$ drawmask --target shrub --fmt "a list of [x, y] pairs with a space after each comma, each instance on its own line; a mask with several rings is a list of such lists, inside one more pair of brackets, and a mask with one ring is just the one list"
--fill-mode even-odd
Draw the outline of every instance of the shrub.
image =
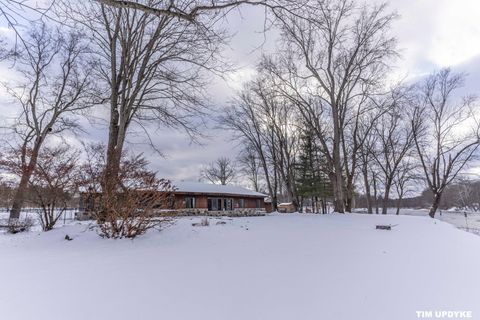
[[34, 224], [34, 220], [28, 217], [27, 218], [21, 219], [9, 219], [8, 221], [7, 228], [7, 232], [13, 234], [30, 231], [31, 228]]
[[97, 145], [87, 149], [88, 162], [83, 166], [83, 186], [88, 191], [86, 197], [88, 204], [87, 211], [96, 218], [98, 225], [98, 232], [101, 237], [108, 238], [134, 238], [143, 234], [148, 230], [158, 226], [168, 219], [156, 216], [157, 208], [166, 208], [170, 206], [174, 190], [169, 180], [155, 178], [156, 174], [147, 169], [148, 162], [142, 155], [123, 157], [118, 175], [117, 186], [115, 191], [107, 193], [103, 192], [105, 168], [104, 146]]

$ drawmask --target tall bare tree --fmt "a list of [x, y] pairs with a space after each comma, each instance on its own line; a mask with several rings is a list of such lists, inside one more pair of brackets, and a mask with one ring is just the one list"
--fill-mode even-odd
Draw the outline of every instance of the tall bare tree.
[[311, 5], [302, 12], [301, 16], [288, 14], [276, 15], [282, 31], [284, 45], [283, 52], [287, 57], [280, 63], [290, 69], [286, 76], [280, 78], [289, 85], [286, 94], [297, 100], [301, 106], [300, 110], [306, 119], [317, 125], [317, 134], [322, 142], [322, 148], [331, 170], [329, 174], [332, 183], [334, 194], [335, 210], [339, 212], [350, 211], [354, 192], [354, 179], [358, 163], [357, 154], [366, 136], [359, 136], [358, 126], [363, 122], [372, 123], [375, 119], [371, 98], [381, 85], [389, 59], [396, 55], [395, 48], [396, 40], [388, 34], [391, 24], [396, 15], [387, 12], [386, 5], [360, 5], [354, 1], [344, 0], [321, 1], [310, 1]]
[[[97, 83], [105, 93], [102, 97], [109, 112], [109, 129], [106, 165], [103, 187], [105, 198], [114, 197], [117, 189], [121, 157], [129, 131], [135, 126], [144, 132], [148, 141], [152, 142], [146, 127], [182, 129], [188, 133], [193, 140], [202, 134], [197, 130], [208, 105], [204, 89], [208, 80], [205, 75], [204, 70], [222, 72], [224, 65], [219, 62], [219, 49], [224, 40], [224, 33], [207, 24], [190, 23], [171, 15], [156, 16], [143, 11], [114, 6], [108, 6], [97, 2], [77, 3], [64, 2], [62, 7], [65, 14], [72, 18], [90, 34], [99, 54], [95, 55]], [[158, 1], [145, 1], [145, 5], [154, 6]]]
[[[392, 89], [386, 98], [386, 106], [387, 110], [378, 120], [373, 132], [377, 139], [377, 151], [371, 153], [382, 176], [384, 189], [382, 207], [382, 214], [387, 214], [387, 210], [390, 193], [399, 169], [405, 158], [411, 155], [414, 145], [412, 128], [409, 122], [409, 115], [408, 110], [412, 102], [410, 91], [408, 87], [399, 86]], [[401, 182], [405, 182], [403, 178]]]
[[60, 30], [50, 30], [45, 23], [33, 25], [31, 30], [24, 38], [26, 46], [11, 56], [21, 77], [20, 83], [16, 85], [7, 82], [3, 84], [19, 106], [21, 111], [11, 127], [14, 142], [9, 144], [11, 148], [15, 149], [19, 146], [22, 172], [20, 176], [20, 181], [14, 197], [10, 214], [10, 219], [18, 219], [23, 203], [25, 192], [32, 174], [36, 167], [39, 153], [48, 136], [74, 129], [78, 127], [74, 114], [88, 107], [90, 84], [89, 80], [90, 68], [84, 61], [84, 57], [88, 49], [80, 33], [71, 31], [65, 34]]
[[221, 157], [216, 160], [204, 168], [201, 173], [201, 177], [215, 184], [227, 185], [229, 183], [234, 179], [237, 173], [236, 167], [234, 162], [230, 159], [226, 157]]
[[477, 157], [480, 144], [480, 122], [478, 118], [478, 107], [473, 96], [466, 96], [461, 99], [455, 99], [456, 92], [463, 86], [465, 75], [454, 73], [449, 69], [444, 69], [427, 77], [419, 86], [419, 100], [411, 119], [414, 140], [418, 155], [428, 187], [433, 195], [433, 199], [429, 214], [433, 218], [437, 210], [446, 187], [452, 183], [462, 170], [467, 169]]
[[296, 109], [292, 102], [276, 93], [272, 82], [260, 73], [258, 77], [245, 85], [245, 87], [231, 106], [224, 111], [224, 115], [218, 120], [227, 129], [232, 130], [237, 138], [250, 144], [255, 150], [262, 166], [265, 180], [275, 211], [278, 193], [281, 187], [285, 190], [285, 197], [287, 201], [298, 204], [296, 191], [295, 176], [295, 171], [296, 154], [298, 150], [299, 131], [295, 129], [296, 121]]
[[256, 152], [254, 147], [247, 142], [245, 142], [246, 147], [241, 152], [238, 157], [238, 162], [241, 167], [241, 171], [247, 178], [250, 182], [253, 189], [258, 192], [260, 191], [261, 175], [261, 163]]
[[411, 157], [407, 157], [402, 160], [400, 165], [396, 168], [395, 176], [393, 181], [393, 185], [395, 188], [397, 194], [397, 198], [396, 215], [399, 215], [402, 204], [404, 197], [416, 190], [412, 189], [411, 183], [419, 180], [418, 172], [416, 163]]
[[377, 137], [373, 134], [368, 135], [359, 151], [359, 160], [360, 172], [362, 176], [367, 208], [367, 213], [372, 214], [373, 212], [373, 206], [376, 202], [376, 189], [374, 193], [375, 197], [372, 200], [372, 184], [376, 186], [375, 177], [371, 174], [372, 170], [378, 170], [375, 166], [375, 160], [374, 153], [376, 152], [375, 147], [377, 141]]

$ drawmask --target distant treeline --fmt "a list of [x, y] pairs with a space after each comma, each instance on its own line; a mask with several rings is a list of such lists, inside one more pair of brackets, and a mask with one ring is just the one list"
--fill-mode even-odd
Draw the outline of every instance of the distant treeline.
[[[476, 211], [480, 211], [480, 181], [460, 180], [460, 181], [447, 187], [445, 190], [440, 203], [439, 208], [444, 210], [454, 208], [461, 210]], [[404, 198], [401, 202], [401, 208], [428, 208], [431, 204], [433, 198], [433, 194], [429, 189], [425, 189], [421, 194], [417, 196]], [[365, 208], [367, 205], [366, 198], [363, 194], [356, 197], [356, 208]], [[398, 199], [387, 199], [388, 207], [397, 207], [398, 203]], [[381, 207], [384, 200], [380, 195], [377, 200], [377, 205]]]

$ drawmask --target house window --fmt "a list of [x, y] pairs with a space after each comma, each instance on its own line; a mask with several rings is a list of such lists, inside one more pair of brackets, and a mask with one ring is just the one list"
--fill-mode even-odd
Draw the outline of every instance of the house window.
[[256, 199], [256, 208], [261, 208], [261, 199]]
[[207, 203], [209, 212], [210, 211], [217, 211], [221, 210], [222, 199], [216, 198], [208, 198]]
[[223, 210], [225, 210], [229, 211], [233, 209], [232, 207], [233, 203], [233, 199], [231, 199], [225, 198], [227, 199], [223, 199], [224, 203], [223, 208]]
[[189, 209], [191, 208], [195, 208], [195, 198], [193, 197], [185, 197], [185, 208]]
[[243, 199], [238, 199], [236, 204], [236, 208], [245, 208], [245, 200]]

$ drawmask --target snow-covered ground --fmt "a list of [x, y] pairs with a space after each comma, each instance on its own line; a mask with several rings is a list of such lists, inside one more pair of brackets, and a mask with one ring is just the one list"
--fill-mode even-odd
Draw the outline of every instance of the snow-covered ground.
[[[457, 229], [452, 225], [425, 217], [357, 214], [305, 215], [294, 214], [250, 218], [220, 219], [211, 218], [209, 227], [192, 227], [202, 218], [181, 218], [173, 225], [159, 232], [153, 231], [135, 240], [102, 240], [84, 224], [65, 226], [46, 233], [35, 232], [0, 236], [0, 319], [18, 320], [163, 319], [234, 320], [331, 319], [400, 320], [417, 319], [416, 311], [455, 310], [472, 311], [474, 319], [480, 318], [480, 237]], [[396, 224], [392, 231], [375, 230], [375, 224]], [[73, 237], [73, 241], [64, 241], [66, 233]], [[225, 225], [217, 225], [216, 221], [226, 221]]]

